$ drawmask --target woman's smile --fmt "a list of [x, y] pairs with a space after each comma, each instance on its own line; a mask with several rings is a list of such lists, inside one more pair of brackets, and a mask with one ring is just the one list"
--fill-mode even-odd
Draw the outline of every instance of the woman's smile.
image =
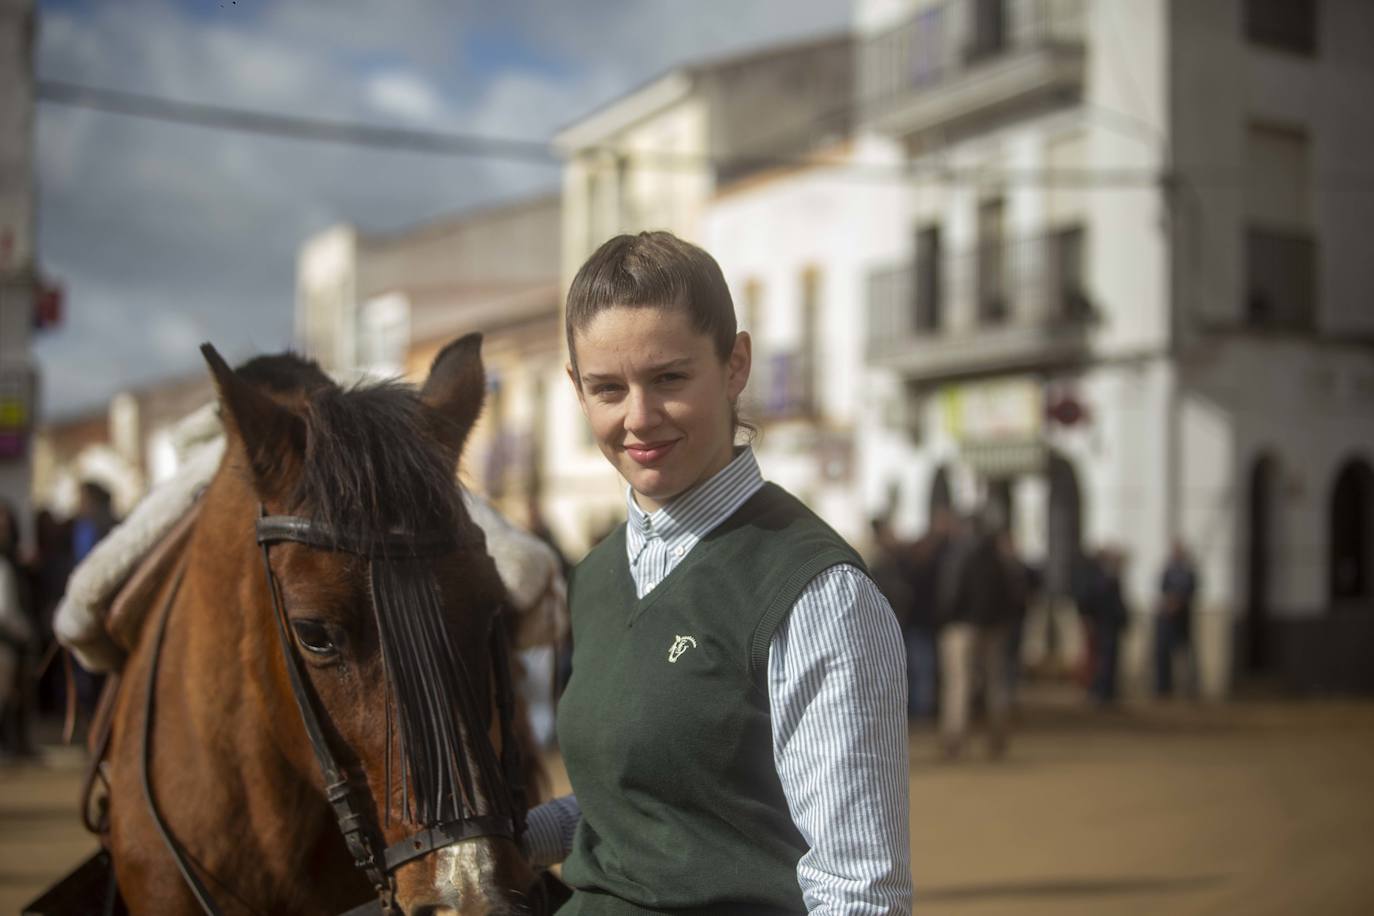
[[670, 440], [659, 442], [640, 444], [625, 444], [625, 450], [630, 458], [639, 464], [646, 467], [657, 465], [666, 457], [676, 444], [678, 440]]

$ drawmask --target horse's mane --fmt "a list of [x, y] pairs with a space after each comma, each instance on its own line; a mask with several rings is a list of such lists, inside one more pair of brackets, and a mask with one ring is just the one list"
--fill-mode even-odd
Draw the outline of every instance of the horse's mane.
[[467, 519], [454, 473], [455, 456], [435, 439], [430, 411], [413, 387], [396, 381], [360, 384], [344, 388], [334, 383], [316, 363], [291, 352], [254, 358], [237, 369], [241, 378], [276, 395], [303, 397], [306, 447], [302, 471], [289, 498], [293, 512], [311, 517], [363, 546], [389, 531], [430, 532], [435, 530], [457, 532]]
[[262, 355], [250, 359], [236, 368], [235, 372], [243, 380], [277, 394], [302, 394], [317, 388], [332, 386], [333, 382], [316, 362], [293, 352], [288, 351], [278, 354]]

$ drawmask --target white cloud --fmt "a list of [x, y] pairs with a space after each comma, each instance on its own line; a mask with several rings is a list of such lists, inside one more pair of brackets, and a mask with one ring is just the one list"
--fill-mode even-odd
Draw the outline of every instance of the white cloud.
[[[391, 231], [462, 207], [556, 186], [557, 171], [518, 163], [347, 148], [165, 124], [44, 104], [38, 107], [39, 257], [68, 288], [66, 325], [40, 337], [35, 349], [45, 371], [46, 404], [59, 413], [102, 399], [124, 386], [198, 369], [197, 342], [212, 338], [233, 359], [290, 342], [296, 250], [307, 235], [339, 220]], [[438, 129], [540, 139], [598, 104], [691, 57], [730, 51], [842, 25], [849, 0], [705, 0], [692, 4], [627, 0], [515, 0], [498, 5], [469, 0], [403, 0], [382, 5], [358, 0], [308, 0], [191, 11], [162, 0], [130, 0], [43, 12], [37, 58], [40, 77], [184, 99], [325, 117], [418, 123]]]
[[433, 123], [442, 114], [443, 105], [437, 93], [426, 81], [411, 73], [396, 71], [377, 73], [366, 82], [365, 92], [369, 103], [380, 112], [406, 120]]

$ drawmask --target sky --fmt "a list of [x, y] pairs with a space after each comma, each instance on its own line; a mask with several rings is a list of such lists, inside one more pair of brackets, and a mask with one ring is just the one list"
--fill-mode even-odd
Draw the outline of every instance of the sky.
[[[63, 323], [36, 336], [45, 417], [55, 419], [101, 408], [116, 391], [203, 370], [197, 346], [207, 339], [233, 360], [292, 344], [295, 257], [302, 241], [328, 226], [348, 222], [367, 232], [400, 230], [440, 215], [556, 188], [557, 166], [353, 148], [161, 123], [40, 101], [35, 126], [39, 262], [66, 289]], [[37, 79], [274, 113], [543, 141], [554, 131], [670, 68], [697, 59], [840, 30], [849, 22], [849, 0], [267, 0], [38, 0]]]

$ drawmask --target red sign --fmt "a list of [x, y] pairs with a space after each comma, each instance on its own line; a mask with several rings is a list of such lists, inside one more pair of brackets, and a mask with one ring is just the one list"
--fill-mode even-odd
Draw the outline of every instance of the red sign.
[[35, 293], [33, 324], [34, 329], [40, 329], [57, 326], [61, 322], [64, 298], [64, 291], [60, 285], [40, 282]]

